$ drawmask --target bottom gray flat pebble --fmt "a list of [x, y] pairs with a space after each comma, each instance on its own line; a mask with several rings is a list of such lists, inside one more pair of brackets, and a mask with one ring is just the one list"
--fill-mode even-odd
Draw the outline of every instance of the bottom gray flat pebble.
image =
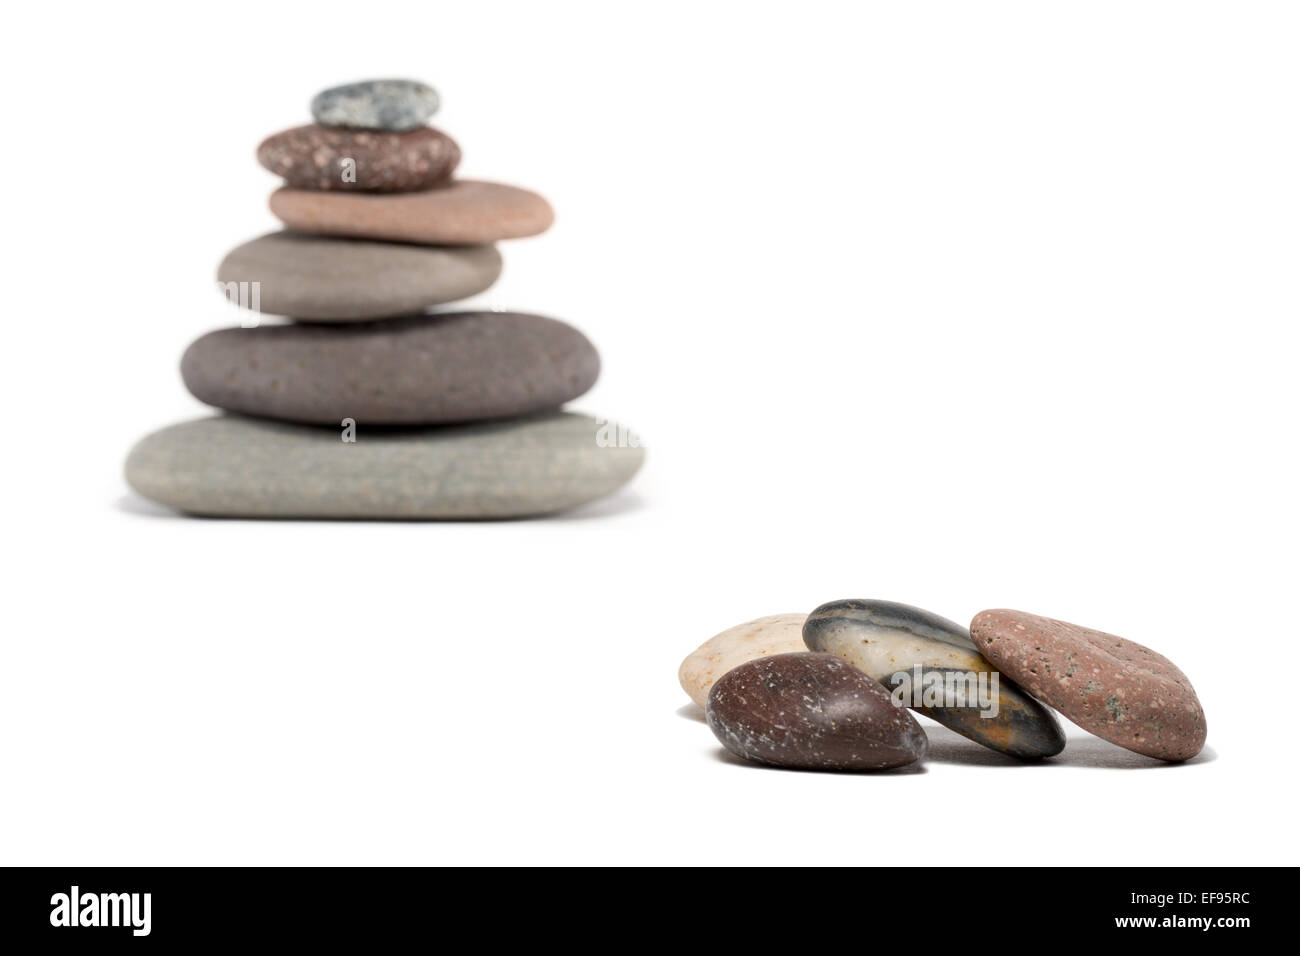
[[542, 515], [570, 509], [610, 494], [629, 482], [643, 463], [644, 449], [599, 441], [601, 422], [585, 415], [557, 412], [522, 419], [448, 427], [404, 429], [357, 428], [355, 444], [341, 441], [342, 428], [287, 424], [237, 416], [211, 417], [170, 426], [143, 438], [129, 454], [125, 467], [127, 482], [142, 496], [182, 512], [207, 516], [277, 518], [404, 519], [490, 519]]

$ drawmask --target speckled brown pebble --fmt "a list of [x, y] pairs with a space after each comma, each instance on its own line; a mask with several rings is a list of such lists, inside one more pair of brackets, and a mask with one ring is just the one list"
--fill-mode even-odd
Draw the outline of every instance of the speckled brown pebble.
[[971, 621], [971, 635], [980, 652], [1005, 675], [1084, 729], [1134, 752], [1169, 761], [1187, 760], [1200, 752], [1206, 739], [1206, 722], [1199, 700], [1189, 680], [1172, 662], [1143, 645], [1100, 631], [1020, 611], [1000, 609], [982, 611]]
[[864, 771], [888, 769], [912, 763], [925, 755], [929, 743], [920, 726], [906, 709], [895, 706], [886, 688], [832, 654], [792, 653], [754, 659], [728, 671], [715, 683], [707, 698], [705, 719], [726, 750], [747, 759], [780, 767], [840, 771]]
[[406, 132], [373, 131], [307, 124], [269, 136], [258, 148], [257, 159], [268, 170], [284, 178], [289, 186], [309, 190], [377, 192], [406, 192], [426, 190], [447, 183], [461, 158], [460, 149], [452, 139], [438, 130], [426, 127]]

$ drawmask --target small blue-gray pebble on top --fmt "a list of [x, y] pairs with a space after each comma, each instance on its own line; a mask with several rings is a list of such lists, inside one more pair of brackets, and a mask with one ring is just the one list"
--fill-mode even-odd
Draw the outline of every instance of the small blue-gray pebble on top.
[[436, 91], [426, 84], [406, 79], [380, 79], [352, 83], [330, 88], [318, 93], [311, 102], [311, 110], [314, 120], [321, 125], [395, 131], [409, 131], [425, 125], [439, 108], [440, 100]]

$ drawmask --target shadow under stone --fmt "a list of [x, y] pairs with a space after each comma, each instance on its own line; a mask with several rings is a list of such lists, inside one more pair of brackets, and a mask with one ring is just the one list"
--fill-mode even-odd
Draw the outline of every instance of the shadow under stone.
[[185, 517], [181, 513], [151, 501], [133, 492], [120, 495], [116, 502], [116, 507], [118, 511], [129, 514], [153, 518], [174, 519], [180, 519]]
[[706, 724], [704, 709], [692, 702], [682, 706], [675, 711], [677, 716], [703, 724]]
[[1189, 761], [1171, 762], [1142, 755], [1125, 749], [1100, 738], [1091, 736], [1068, 736], [1065, 748], [1059, 755], [1038, 760], [1023, 760], [996, 752], [973, 742], [944, 727], [926, 722], [925, 729], [931, 745], [927, 760], [955, 765], [1028, 768], [1051, 767], [1081, 767], [1095, 769], [1160, 769], [1207, 763], [1217, 759], [1217, 755], [1209, 746]]
[[116, 509], [124, 513], [151, 518], [189, 521], [208, 521], [216, 523], [247, 521], [263, 523], [295, 523], [374, 524], [379, 523], [417, 525], [538, 523], [569, 523], [603, 519], [644, 510], [645, 501], [634, 492], [620, 491], [580, 506], [551, 514], [479, 519], [471, 518], [438, 519], [404, 518], [342, 518], [309, 516], [301, 517], [231, 516], [200, 515], [181, 512], [149, 500], [134, 492], [125, 493], [116, 500]]
[[817, 774], [848, 777], [891, 777], [927, 773], [924, 761], [918, 761], [904, 766], [886, 770], [866, 771], [841, 771], [804, 768], [783, 767], [742, 759], [723, 748], [719, 747], [712, 752], [714, 761], [740, 767], [768, 771]]

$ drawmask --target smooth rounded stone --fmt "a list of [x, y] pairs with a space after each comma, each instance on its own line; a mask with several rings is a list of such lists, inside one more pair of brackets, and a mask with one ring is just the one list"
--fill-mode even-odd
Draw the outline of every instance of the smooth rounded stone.
[[805, 651], [802, 634], [806, 614], [779, 614], [759, 618], [723, 631], [706, 641], [682, 662], [678, 673], [680, 685], [695, 703], [705, 707], [708, 694], [716, 680], [735, 667], [752, 659], [777, 654]]
[[1206, 720], [1198, 698], [1189, 680], [1171, 661], [1147, 647], [1104, 632], [1021, 611], [1000, 609], [981, 611], [971, 622], [971, 634], [978, 648], [998, 668], [1083, 729], [1134, 752], [1169, 761], [1187, 760], [1200, 752], [1206, 739]]
[[348, 416], [360, 424], [436, 424], [518, 416], [554, 409], [586, 392], [595, 382], [601, 365], [595, 348], [578, 330], [560, 321], [536, 315], [501, 312], [463, 312], [409, 317], [342, 326], [292, 324], [223, 329], [206, 334], [188, 347], [180, 366], [186, 387], [201, 401], [230, 411], [292, 421], [335, 425]]
[[435, 114], [441, 103], [435, 90], [426, 84], [406, 79], [382, 79], [357, 82], [326, 89], [313, 98], [310, 108], [315, 122], [325, 125], [401, 131], [410, 130], [423, 125]]
[[242, 302], [254, 302], [252, 283], [256, 283], [260, 312], [319, 322], [363, 321], [419, 312], [429, 307], [469, 297], [489, 288], [502, 272], [501, 256], [492, 245], [440, 248], [312, 236], [278, 231], [247, 242], [230, 251], [218, 268], [218, 283], [227, 284], [227, 295], [233, 299], [232, 290], [239, 288]]
[[270, 210], [293, 231], [435, 245], [481, 244], [542, 234], [554, 221], [554, 211], [544, 198], [534, 192], [503, 184], [461, 179], [444, 187], [416, 193], [386, 194], [365, 194], [313, 191], [283, 187], [270, 196]]
[[906, 709], [895, 706], [888, 692], [879, 684], [834, 655], [801, 652], [756, 658], [731, 669], [715, 683], [706, 700], [706, 721], [726, 750], [747, 759], [777, 766], [804, 769], [851, 771], [881, 770], [906, 765], [925, 756], [929, 742], [918, 723]]
[[[853, 599], [825, 603], [810, 614], [802, 632], [807, 649], [839, 656], [902, 697], [906, 705], [976, 742], [997, 751], [1028, 760], [1055, 755], [1065, 747], [1065, 738], [1055, 715], [999, 673], [995, 697], [991, 677], [998, 671], [978, 653], [965, 628], [930, 612], [897, 602]], [[915, 705], [927, 686], [947, 685], [951, 675], [954, 685], [968, 689], [963, 706], [941, 706], [942, 696], [935, 697], [936, 705]], [[978, 681], [984, 681], [985, 696], [980, 699]], [[974, 675], [975, 687], [971, 687], [967, 675]], [[898, 673], [907, 675], [907, 681], [894, 678]]]
[[393, 429], [356, 427], [355, 442], [342, 441], [343, 430], [232, 416], [211, 417], [170, 426], [143, 438], [129, 454], [125, 469], [127, 482], [142, 496], [183, 512], [206, 516], [263, 518], [392, 519], [493, 519], [537, 516], [574, 508], [614, 492], [630, 480], [643, 463], [643, 448], [600, 445], [596, 438], [601, 423], [587, 416], [558, 412], [523, 419], [437, 428]]
[[283, 177], [290, 186], [309, 190], [381, 192], [405, 192], [426, 190], [447, 183], [461, 158], [461, 150], [452, 139], [440, 131], [426, 127], [406, 132], [389, 132], [314, 125], [305, 125], [274, 134], [262, 142], [257, 151], [258, 160], [269, 171]]

